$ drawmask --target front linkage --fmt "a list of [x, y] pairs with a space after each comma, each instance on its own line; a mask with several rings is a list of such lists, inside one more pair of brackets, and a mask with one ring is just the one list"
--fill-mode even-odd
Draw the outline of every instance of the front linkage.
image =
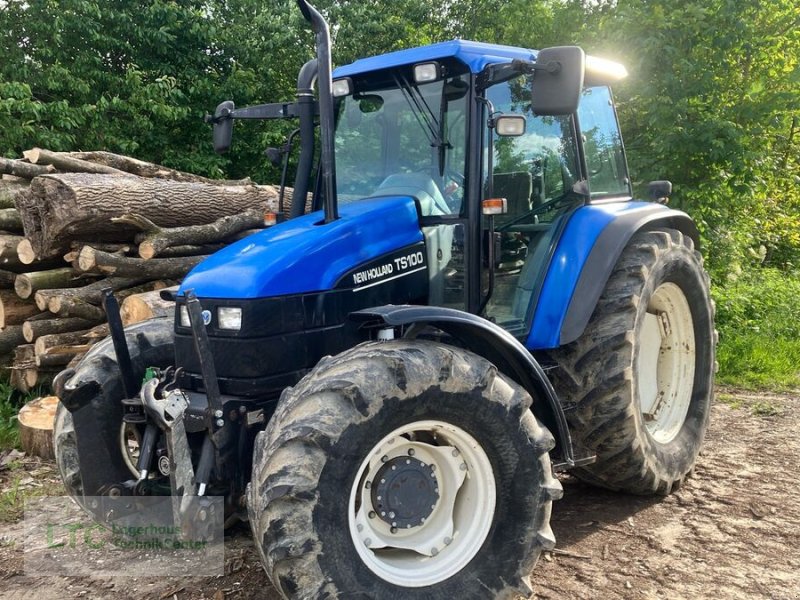
[[[104, 307], [107, 313], [111, 337], [124, 393], [119, 409], [125, 427], [134, 428], [138, 433], [138, 457], [135, 465], [139, 478], [119, 481], [119, 455], [102, 436], [76, 435], [77, 451], [86, 508], [100, 521], [108, 521], [111, 514], [119, 514], [121, 497], [172, 496], [173, 522], [187, 537], [201, 535], [205, 540], [209, 533], [204, 525], [218, 521], [209, 493], [224, 496], [226, 517], [243, 512], [242, 500], [250, 462], [252, 439], [264, 422], [263, 410], [254, 408], [246, 399], [221, 396], [204, 322], [207, 315], [192, 290], [185, 293], [193, 338], [204, 381], [204, 394], [180, 389], [181, 369], [148, 367], [138, 390], [131, 357], [116, 298], [108, 289], [104, 294]], [[78, 431], [101, 431], [104, 426], [102, 412], [95, 410], [96, 401], [87, 401], [91, 394], [74, 394], [66, 404]], [[59, 377], [62, 386], [75, 372], [68, 369]], [[128, 502], [127, 511], [136, 510], [136, 504]]]

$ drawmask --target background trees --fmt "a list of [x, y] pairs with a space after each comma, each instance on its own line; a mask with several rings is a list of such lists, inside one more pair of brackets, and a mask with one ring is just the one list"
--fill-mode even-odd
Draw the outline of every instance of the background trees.
[[[342, 65], [359, 57], [457, 37], [532, 47], [578, 42], [591, 52], [626, 63], [631, 75], [616, 91], [633, 180], [640, 192], [649, 179], [668, 178], [674, 183], [673, 205], [689, 211], [700, 223], [720, 306], [720, 323], [729, 335], [764, 336], [751, 316], [763, 313], [756, 305], [764, 299], [800, 302], [788, 286], [800, 264], [800, 9], [794, 0], [532, 0], [394, 0], [319, 0], [317, 5], [331, 19], [335, 62]], [[208, 129], [200, 118], [222, 100], [233, 98], [238, 105], [292, 98], [298, 68], [313, 55], [312, 38], [292, 0], [151, 0], [141, 3], [106, 0], [0, 0], [0, 154], [17, 157], [22, 150], [37, 145], [56, 150], [107, 149], [206, 175], [275, 180], [278, 173], [263, 159], [264, 148], [281, 143], [288, 126], [250, 123], [239, 128], [231, 154], [221, 157], [212, 153]], [[773, 335], [793, 338], [790, 330], [779, 326], [795, 313], [774, 309]]]

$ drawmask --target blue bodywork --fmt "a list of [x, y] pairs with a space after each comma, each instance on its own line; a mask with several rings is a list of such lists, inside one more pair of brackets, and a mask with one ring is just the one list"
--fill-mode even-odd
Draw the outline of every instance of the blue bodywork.
[[319, 211], [282, 223], [248, 237], [221, 250], [194, 268], [184, 280], [178, 294], [193, 288], [198, 297], [225, 299], [253, 299], [330, 290], [346, 272], [369, 260], [423, 240], [416, 203], [411, 197], [384, 197], [345, 204], [340, 207], [340, 219], [323, 226], [323, 212]]
[[572, 215], [557, 245], [547, 272], [535, 311], [532, 326], [525, 342], [526, 347], [532, 350], [557, 348], [560, 344], [561, 328], [583, 267], [599, 236], [608, 225], [623, 213], [639, 210], [643, 207], [653, 207], [652, 203], [623, 201], [613, 203], [583, 206]]
[[362, 59], [334, 70], [333, 77], [338, 78], [352, 76], [373, 71], [447, 58], [456, 58], [468, 66], [472, 73], [480, 73], [487, 65], [508, 63], [515, 59], [530, 60], [535, 60], [537, 51], [520, 48], [475, 42], [463, 40], [453, 40]]

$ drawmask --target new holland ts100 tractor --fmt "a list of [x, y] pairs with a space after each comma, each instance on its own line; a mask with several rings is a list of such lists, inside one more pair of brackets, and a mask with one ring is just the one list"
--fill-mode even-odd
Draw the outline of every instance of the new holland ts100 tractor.
[[112, 335], [56, 380], [60, 400], [55, 436], [58, 462], [67, 490], [80, 504], [87, 497], [136, 495], [223, 496], [226, 520], [248, 519], [266, 571], [285, 598], [509, 598], [528, 591], [528, 578], [540, 552], [556, 544], [549, 523], [552, 502], [563, 494], [554, 472], [565, 470], [592, 484], [635, 494], [669, 494], [692, 470], [707, 426], [715, 360], [713, 309], [694, 224], [686, 214], [665, 207], [669, 181], [651, 183], [652, 201], [634, 201], [609, 84], [625, 75], [624, 67], [586, 55], [577, 46], [530, 50], [456, 40], [370, 58], [331, 71], [328, 24], [311, 5], [297, 2], [316, 34], [317, 58], [302, 67], [295, 101], [240, 109], [225, 101], [211, 118], [217, 150], [228, 148], [235, 119], [298, 119], [300, 147], [290, 218], [223, 249], [190, 272], [177, 293], [174, 319], [158, 319], [122, 329], [113, 300], [107, 304]]

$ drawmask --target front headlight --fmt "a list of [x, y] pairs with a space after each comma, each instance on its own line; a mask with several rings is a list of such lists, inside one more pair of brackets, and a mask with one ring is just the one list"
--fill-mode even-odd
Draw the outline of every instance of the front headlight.
[[242, 309], [239, 307], [218, 307], [217, 312], [217, 325], [219, 329], [234, 330], [240, 330], [242, 325]]
[[180, 316], [180, 325], [183, 327], [191, 327], [190, 319], [187, 306], [185, 305], [181, 305], [179, 310]]

